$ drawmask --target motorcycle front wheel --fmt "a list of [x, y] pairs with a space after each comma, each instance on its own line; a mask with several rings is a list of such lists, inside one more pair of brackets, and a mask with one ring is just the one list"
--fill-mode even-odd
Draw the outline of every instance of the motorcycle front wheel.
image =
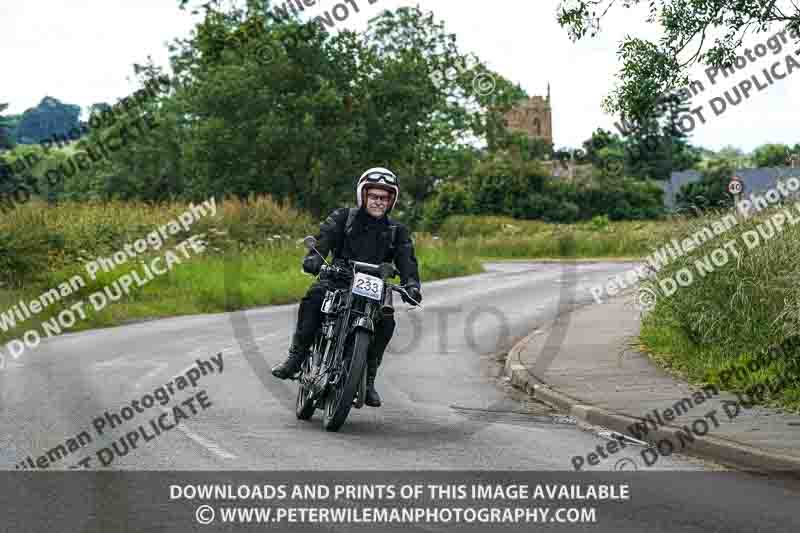
[[314, 401], [311, 396], [314, 392], [311, 387], [303, 386], [303, 380], [311, 374], [311, 357], [308, 357], [303, 364], [300, 376], [300, 386], [297, 390], [297, 400], [295, 413], [300, 420], [310, 420], [313, 415], [314, 417]]
[[[345, 421], [349, 413], [366, 364], [368, 350], [371, 339], [369, 333], [361, 329], [357, 329], [354, 333], [352, 339], [348, 341], [344, 359], [344, 373], [337, 386], [330, 390], [325, 400], [323, 419], [323, 426], [328, 431], [338, 431]], [[347, 353], [348, 348], [350, 352], [350, 358]]]

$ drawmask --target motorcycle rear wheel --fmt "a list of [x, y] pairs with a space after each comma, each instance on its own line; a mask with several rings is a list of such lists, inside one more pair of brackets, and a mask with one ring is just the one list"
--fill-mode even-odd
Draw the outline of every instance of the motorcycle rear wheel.
[[351, 409], [354, 397], [366, 365], [367, 354], [371, 338], [370, 334], [365, 330], [357, 329], [348, 343], [348, 347], [352, 350], [347, 371], [343, 377], [344, 381], [339, 383], [329, 391], [325, 399], [323, 419], [323, 426], [328, 431], [337, 432], [345, 421]]

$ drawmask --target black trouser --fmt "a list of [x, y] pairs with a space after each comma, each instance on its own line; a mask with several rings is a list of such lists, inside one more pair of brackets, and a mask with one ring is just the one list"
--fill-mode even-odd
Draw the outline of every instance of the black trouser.
[[[299, 307], [297, 324], [294, 342], [303, 348], [309, 348], [317, 331], [321, 327], [322, 317], [321, 308], [326, 292], [330, 288], [346, 288], [350, 286], [335, 285], [332, 281], [323, 280], [313, 284], [302, 299]], [[395, 328], [395, 323], [393, 312], [378, 315], [380, 319], [375, 323], [375, 334], [368, 355], [368, 360], [375, 361], [379, 365], [382, 360], [383, 354], [391, 339]]]

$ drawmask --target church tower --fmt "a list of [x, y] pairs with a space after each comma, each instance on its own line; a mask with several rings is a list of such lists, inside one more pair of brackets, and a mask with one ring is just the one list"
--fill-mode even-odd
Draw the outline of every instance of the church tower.
[[517, 103], [504, 117], [508, 130], [525, 133], [531, 138], [539, 138], [553, 144], [552, 119], [551, 94], [550, 85], [548, 81], [546, 97], [536, 95]]

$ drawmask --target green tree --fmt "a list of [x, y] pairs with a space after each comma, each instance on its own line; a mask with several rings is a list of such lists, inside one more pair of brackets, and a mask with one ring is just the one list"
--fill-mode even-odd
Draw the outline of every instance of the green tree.
[[445, 182], [441, 182], [436, 189], [436, 193], [425, 203], [423, 210], [423, 218], [425, 230], [434, 231], [439, 228], [446, 218], [451, 215], [462, 215], [471, 213], [474, 209], [473, 205], [473, 201], [464, 183], [456, 181], [449, 181]]
[[22, 114], [16, 128], [16, 135], [19, 142], [29, 144], [38, 143], [55, 135], [66, 135], [73, 129], [79, 129], [80, 125], [79, 116], [81, 111], [80, 106], [64, 103], [54, 97], [45, 96], [36, 107], [28, 109]]
[[0, 154], [0, 203], [4, 209], [26, 202], [31, 196], [40, 194], [41, 167], [44, 156], [43, 151], [37, 144], [33, 146], [20, 144]]
[[12, 134], [12, 122], [10, 118], [3, 116], [2, 112], [7, 109], [9, 104], [0, 103], [0, 150], [10, 149], [14, 147], [15, 143]]
[[531, 193], [542, 193], [547, 172], [540, 163], [533, 161], [524, 161], [508, 152], [497, 152], [478, 164], [474, 174], [467, 179], [467, 190], [476, 214], [503, 215], [525, 218], [528, 210], [527, 201]]
[[662, 137], [667, 145], [667, 163], [661, 171], [661, 179], [669, 180], [672, 171], [681, 171], [693, 168], [702, 160], [699, 149], [690, 145], [687, 133], [679, 125], [682, 117], [690, 113], [689, 105], [676, 94], [672, 93], [660, 98], [659, 104], [665, 116], [665, 120], [662, 129]]
[[787, 160], [791, 153], [790, 147], [783, 144], [764, 144], [755, 149], [752, 156], [755, 166], [760, 168], [786, 166]]
[[[330, 36], [318, 23], [266, 18], [263, 4], [251, 2], [242, 10], [213, 0], [203, 5], [205, 16], [190, 38], [175, 40], [170, 46], [172, 68], [177, 75], [173, 92], [149, 105], [159, 124], [157, 130], [114, 155], [112, 162], [99, 164], [73, 191], [84, 186], [102, 196], [131, 197], [160, 200], [176, 196], [197, 200], [209, 195], [267, 193], [321, 216], [332, 207], [353, 201], [354, 179], [370, 165], [391, 167], [402, 176], [404, 193], [396, 213], [413, 220], [421, 218], [423, 200], [430, 195], [437, 180], [470, 173], [481, 155], [470, 143], [488, 137], [495, 110], [507, 108], [525, 93], [478, 61], [452, 75], [440, 76], [443, 66], [466, 63], [466, 56], [458, 50], [457, 42], [431, 14], [409, 8], [387, 11], [372, 19], [363, 35], [344, 30]], [[494, 79], [494, 91], [487, 94], [475, 80], [480, 75]], [[142, 78], [156, 76], [161, 72], [151, 64], [138, 67]]]
[[[795, 3], [790, 7], [774, 0], [628, 0], [620, 4], [625, 7], [643, 4], [649, 5], [648, 23], [657, 24], [662, 35], [657, 42], [627, 35], [620, 44], [618, 54], [622, 63], [616, 87], [604, 101], [604, 106], [609, 113], [636, 118], [651, 115], [657, 98], [689, 84], [688, 71], [694, 64], [703, 63], [714, 69], [732, 65], [746, 34], [773, 31], [777, 24], [786, 25], [792, 39], [797, 40], [800, 33], [800, 7]], [[587, 36], [594, 37], [599, 33], [601, 20], [615, 4], [617, 0], [570, 0], [560, 4], [557, 11], [557, 22], [567, 30], [572, 39], [578, 40]], [[711, 35], [719, 35], [708, 48], [703, 49], [711, 40]]]
[[549, 160], [553, 158], [554, 153], [553, 144], [541, 138], [531, 138], [527, 134], [515, 131], [504, 130], [499, 138], [494, 150], [490, 150], [490, 154], [498, 151], [502, 151], [511, 153], [513, 157], [518, 157], [521, 161]]
[[701, 159], [698, 150], [690, 145], [686, 134], [679, 126], [680, 118], [689, 111], [688, 106], [675, 94], [659, 97], [647, 106], [653, 113], [630, 116], [624, 115], [617, 127], [624, 137], [623, 143], [626, 151], [625, 166], [625, 174], [643, 179], [669, 180], [671, 172], [693, 168]]
[[[66, 181], [60, 197], [138, 198], [157, 202], [173, 198], [197, 200], [210, 196], [268, 194], [322, 217], [331, 208], [353, 200], [354, 179], [370, 166], [389, 166], [401, 176], [404, 193], [394, 215], [412, 223], [422, 218], [424, 201], [434, 193], [434, 183], [471, 175], [484, 154], [474, 140], [490, 145], [490, 138], [506, 139], [495, 119], [526, 93], [475, 58], [471, 61], [459, 50], [457, 41], [432, 14], [409, 8], [386, 11], [373, 18], [364, 34], [341, 30], [332, 36], [318, 22], [303, 22], [295, 18], [276, 20], [265, 15], [268, 6], [262, 2], [248, 2], [241, 8], [213, 0], [195, 8], [205, 15], [189, 38], [174, 40], [168, 48], [175, 77], [171, 91], [147, 103], [145, 112], [154, 116], [159, 127], [93, 166], [91, 170]], [[133, 67], [141, 82], [163, 74], [151, 62]], [[491, 78], [494, 89], [488, 92], [475, 80]], [[101, 132], [92, 131], [86, 145], [94, 143]], [[532, 144], [529, 153], [548, 151]]]
[[735, 168], [746, 168], [752, 166], [752, 160], [739, 148], [731, 145], [727, 145], [711, 155], [711, 160], [723, 160], [729, 162], [730, 165]]
[[582, 143], [586, 161], [590, 162], [596, 169], [596, 176], [603, 180], [617, 179], [623, 176], [627, 162], [626, 144], [618, 135], [598, 127], [591, 137]]
[[553, 154], [553, 158], [555, 161], [559, 161], [563, 162], [570, 161], [572, 157], [572, 152], [567, 147], [563, 147], [558, 149], [554, 150]]
[[[444, 24], [436, 21], [432, 13], [424, 13], [417, 8], [400, 8], [393, 12], [387, 11], [371, 20], [365, 36], [365, 45], [378, 53], [377, 59], [385, 64], [397, 63], [399, 76], [391, 80], [383, 90], [395, 92], [397, 87], [404, 87], [407, 92], [403, 99], [392, 99], [393, 104], [405, 110], [399, 116], [408, 115], [409, 122], [388, 118], [375, 125], [377, 135], [392, 135], [385, 146], [399, 162], [397, 168], [405, 177], [404, 188], [411, 203], [420, 205], [432, 191], [435, 181], [447, 176], [446, 172], [454, 167], [474, 166], [475, 156], [468, 139], [489, 137], [494, 130], [495, 108], [510, 109], [511, 103], [527, 95], [498, 74], [491, 71], [475, 56], [468, 56], [461, 52], [455, 35], [446, 33]], [[484, 79], [493, 81], [494, 90], [486, 94], [479, 82]]]
[[593, 153], [593, 163], [600, 172], [600, 177], [606, 179], [615, 179], [622, 178], [625, 174], [626, 152], [622, 146], [609, 145]]
[[601, 165], [600, 156], [600, 151], [604, 149], [617, 149], [621, 150], [624, 144], [618, 135], [598, 127], [598, 129], [592, 133], [591, 137], [582, 144], [587, 158], [593, 165]]
[[796, 143], [791, 149], [786, 164], [793, 167], [800, 167], [800, 143]]
[[676, 203], [679, 208], [688, 209], [699, 212], [712, 208], [719, 208], [730, 207], [733, 203], [733, 197], [728, 191], [728, 184], [735, 170], [728, 160], [715, 160], [702, 173], [701, 182], [691, 183], [683, 186], [676, 196]]

